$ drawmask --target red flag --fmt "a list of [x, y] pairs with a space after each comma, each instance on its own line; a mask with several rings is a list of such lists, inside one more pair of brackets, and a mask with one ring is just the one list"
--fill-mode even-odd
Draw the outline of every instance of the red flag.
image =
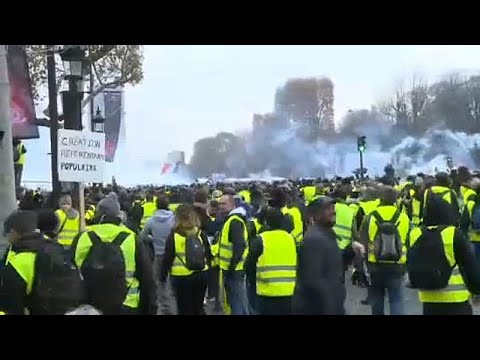
[[163, 166], [162, 171], [162, 175], [166, 173], [171, 169], [172, 165], [169, 163], [165, 163]]

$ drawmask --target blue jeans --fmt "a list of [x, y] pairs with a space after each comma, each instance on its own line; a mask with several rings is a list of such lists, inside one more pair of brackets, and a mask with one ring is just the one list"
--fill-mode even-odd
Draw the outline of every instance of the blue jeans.
[[388, 296], [390, 308], [390, 315], [404, 315], [404, 309], [403, 278], [393, 277], [388, 277], [376, 279], [372, 278], [372, 283], [368, 290], [368, 298], [372, 311], [372, 315], [385, 315], [384, 303], [386, 292]]
[[224, 281], [225, 293], [227, 302], [231, 308], [231, 315], [249, 315], [247, 295], [246, 291], [245, 274], [243, 271], [239, 271], [227, 272], [223, 272], [224, 277]]

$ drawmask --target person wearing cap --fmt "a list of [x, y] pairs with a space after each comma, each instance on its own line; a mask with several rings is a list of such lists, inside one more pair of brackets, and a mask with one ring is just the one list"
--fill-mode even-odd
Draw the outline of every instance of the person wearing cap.
[[79, 212], [72, 207], [72, 198], [68, 195], [66, 195], [61, 198], [59, 202], [60, 208], [55, 213], [59, 219], [58, 238], [58, 242], [67, 249], [70, 247], [75, 236], [79, 233], [80, 229], [80, 219]]
[[249, 292], [250, 314], [255, 313], [262, 315], [291, 315], [291, 300], [295, 286], [297, 258], [296, 242], [292, 235], [283, 230], [283, 214], [281, 210], [276, 208], [269, 208], [266, 210], [265, 221], [269, 230], [262, 233], [250, 241], [248, 254], [245, 261], [245, 270], [247, 278], [247, 290], [254, 290]]
[[[153, 267], [152, 262], [143, 243], [137, 239], [135, 234], [121, 223], [121, 212], [120, 205], [114, 197], [108, 197], [99, 202], [96, 209], [98, 221], [98, 224], [92, 225], [89, 231], [80, 234], [74, 241], [71, 248], [72, 255], [74, 263], [81, 269], [83, 265], [88, 258], [93, 242], [92, 237], [98, 237], [102, 242], [111, 243], [122, 233], [126, 235], [120, 247], [123, 256], [126, 269], [126, 284], [128, 289], [128, 293], [116, 310], [110, 310], [110, 313], [117, 315], [154, 315], [157, 313], [156, 296], [156, 287], [153, 278]], [[108, 314], [107, 312], [100, 309], [103, 313]], [[86, 280], [88, 289], [89, 285], [87, 279]]]
[[307, 216], [309, 220], [309, 227], [305, 234], [304, 239], [299, 249], [296, 282], [292, 303], [293, 314], [304, 315], [345, 315], [344, 303], [347, 295], [343, 281], [343, 267], [342, 254], [337, 244], [336, 236], [333, 229], [336, 218], [334, 200], [328, 197], [322, 197], [310, 203], [307, 209]]
[[218, 202], [223, 195], [222, 191], [218, 190], [214, 190], [212, 193], [212, 200], [214, 200]]

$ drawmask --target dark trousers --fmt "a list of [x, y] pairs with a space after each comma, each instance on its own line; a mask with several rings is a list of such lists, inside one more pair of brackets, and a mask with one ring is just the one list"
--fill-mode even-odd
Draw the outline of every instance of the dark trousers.
[[203, 304], [207, 288], [208, 280], [208, 274], [205, 270], [188, 276], [172, 276], [172, 282], [177, 304], [178, 315], [205, 315], [204, 306]]
[[16, 188], [18, 189], [21, 185], [22, 176], [23, 172], [23, 165], [15, 164], [14, 165], [15, 183]]
[[171, 305], [173, 298], [170, 285], [170, 281], [167, 280], [166, 286], [162, 289], [160, 282], [160, 277], [161, 267], [163, 259], [163, 255], [155, 255], [153, 264], [154, 268], [153, 269], [154, 277], [157, 288], [157, 296], [160, 314], [165, 315], [173, 315], [173, 310]]
[[214, 300], [214, 311], [218, 312], [222, 310], [222, 307], [219, 290], [220, 292], [219, 281], [220, 271], [219, 267], [213, 267], [208, 270], [208, 300]]
[[259, 315], [292, 315], [292, 297], [275, 297], [257, 296], [256, 307], [257, 305], [257, 311]]
[[423, 303], [423, 315], [473, 315], [472, 307], [468, 301], [461, 303]]

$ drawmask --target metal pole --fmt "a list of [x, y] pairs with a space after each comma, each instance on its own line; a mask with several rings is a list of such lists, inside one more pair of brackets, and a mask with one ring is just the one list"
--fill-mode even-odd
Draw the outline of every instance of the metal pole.
[[47, 60], [47, 77], [48, 83], [49, 105], [50, 129], [51, 157], [51, 168], [52, 190], [52, 194], [51, 207], [56, 209], [61, 192], [61, 185], [59, 181], [58, 170], [58, 113], [57, 94], [56, 73], [54, 45], [48, 45]]
[[361, 151], [359, 152], [360, 160], [360, 178], [363, 183], [364, 180], [364, 173], [363, 156], [363, 151]]
[[91, 61], [90, 66], [90, 74], [89, 81], [90, 101], [90, 131], [94, 132], [93, 125], [93, 119], [95, 115], [94, 102], [94, 97], [92, 96], [94, 89], [94, 77], [93, 64]]
[[[83, 96], [83, 89], [79, 89], [78, 83], [82, 83], [83, 79], [77, 79], [73, 77], [68, 77], [69, 90], [65, 92], [62, 92], [64, 120], [64, 128], [72, 130], [82, 131], [82, 109], [81, 104]], [[73, 188], [71, 192], [72, 202], [75, 209], [79, 209], [80, 203], [79, 195], [80, 191], [78, 183], [73, 183]]]
[[11, 111], [11, 99], [8, 73], [7, 52], [7, 45], [0, 45], [0, 255], [3, 257], [8, 245], [3, 235], [3, 224], [5, 220], [16, 208], [15, 179], [14, 170], [12, 134]]

